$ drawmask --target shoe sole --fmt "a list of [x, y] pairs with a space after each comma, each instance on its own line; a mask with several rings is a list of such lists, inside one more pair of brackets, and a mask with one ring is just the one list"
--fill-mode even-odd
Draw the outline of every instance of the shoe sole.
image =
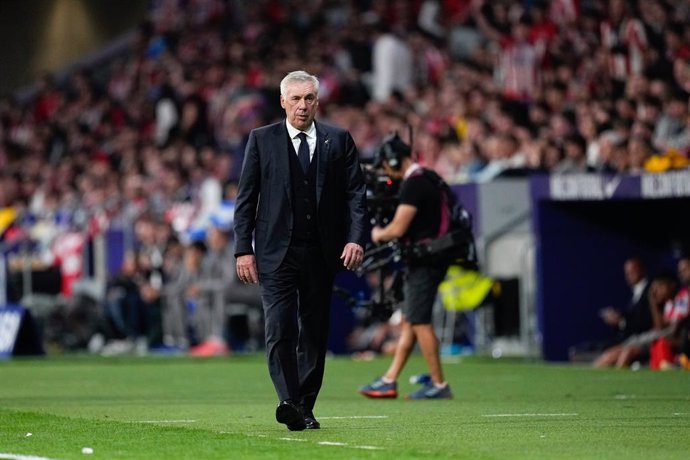
[[453, 395], [451, 393], [451, 395], [439, 397], [424, 397], [418, 398], [412, 397], [409, 395], [407, 395], [403, 398], [406, 400], [449, 400], [453, 399]]
[[306, 429], [306, 424], [302, 416], [298, 411], [291, 407], [287, 405], [280, 405], [276, 410], [276, 420], [280, 423], [287, 425], [288, 429], [291, 431], [301, 431]]
[[388, 391], [360, 391], [360, 394], [370, 398], [379, 399], [393, 399], [398, 397], [397, 391], [390, 390]]

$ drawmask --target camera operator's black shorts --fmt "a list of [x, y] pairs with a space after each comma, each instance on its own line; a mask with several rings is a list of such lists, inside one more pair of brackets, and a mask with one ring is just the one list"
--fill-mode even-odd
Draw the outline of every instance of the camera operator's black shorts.
[[426, 266], [408, 267], [404, 285], [404, 299], [402, 311], [407, 321], [413, 324], [430, 324], [432, 320], [432, 313], [439, 285], [443, 280], [449, 266], [445, 265], [439, 266]]

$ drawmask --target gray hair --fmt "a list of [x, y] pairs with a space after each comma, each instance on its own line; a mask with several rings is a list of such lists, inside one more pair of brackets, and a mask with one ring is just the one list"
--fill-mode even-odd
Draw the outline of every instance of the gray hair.
[[290, 83], [297, 82], [308, 82], [313, 84], [316, 93], [318, 94], [319, 88], [319, 83], [318, 79], [314, 76], [305, 71], [301, 70], [297, 70], [289, 73], [284, 77], [280, 83], [280, 92], [282, 96], [285, 96], [287, 91], [287, 87]]

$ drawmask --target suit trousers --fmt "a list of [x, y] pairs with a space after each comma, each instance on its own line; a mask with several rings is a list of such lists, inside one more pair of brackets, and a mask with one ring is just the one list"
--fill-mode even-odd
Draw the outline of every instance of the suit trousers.
[[328, 268], [319, 243], [291, 242], [283, 261], [277, 271], [260, 274], [262, 299], [265, 316], [266, 349], [269, 372], [280, 402], [289, 399], [303, 406], [306, 411], [312, 411], [322, 384], [325, 365], [330, 315], [330, 306], [335, 274]]

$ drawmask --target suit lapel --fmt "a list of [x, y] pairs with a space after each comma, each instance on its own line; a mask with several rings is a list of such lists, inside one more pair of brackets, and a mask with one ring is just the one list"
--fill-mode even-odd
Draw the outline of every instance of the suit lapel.
[[274, 154], [271, 160], [275, 162], [275, 173], [278, 178], [282, 178], [284, 188], [288, 203], [291, 206], [292, 195], [291, 190], [290, 177], [289, 156], [291, 153], [289, 146], [290, 141], [285, 122], [284, 120], [283, 122], [276, 125], [276, 129], [274, 131]]
[[317, 161], [316, 192], [317, 208], [319, 204], [325, 180], [330, 154], [331, 140], [327, 131], [323, 130], [319, 124], [316, 124], [316, 135], [317, 139], [315, 156]]

